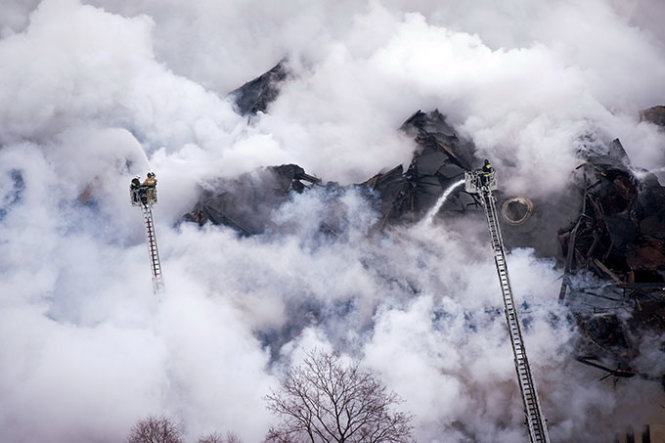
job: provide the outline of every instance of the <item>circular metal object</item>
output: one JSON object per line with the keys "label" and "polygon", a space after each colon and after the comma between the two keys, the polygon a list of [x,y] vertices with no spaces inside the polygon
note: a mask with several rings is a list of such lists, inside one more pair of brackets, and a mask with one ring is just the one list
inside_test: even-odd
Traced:
{"label": "circular metal object", "polygon": [[523,223],[531,217],[534,208],[532,201],[525,197],[513,197],[504,201],[501,207],[501,213],[505,221],[509,224],[514,225],[518,225]]}

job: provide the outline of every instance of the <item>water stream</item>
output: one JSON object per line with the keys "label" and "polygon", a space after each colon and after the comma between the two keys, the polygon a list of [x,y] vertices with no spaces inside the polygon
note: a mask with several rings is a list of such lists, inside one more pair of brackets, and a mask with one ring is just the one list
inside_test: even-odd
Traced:
{"label": "water stream", "polygon": [[433,223],[434,219],[446,201],[456,188],[457,188],[466,182],[463,178],[452,184],[447,188],[439,199],[429,212],[425,216],[422,223],[427,226],[431,225]]}

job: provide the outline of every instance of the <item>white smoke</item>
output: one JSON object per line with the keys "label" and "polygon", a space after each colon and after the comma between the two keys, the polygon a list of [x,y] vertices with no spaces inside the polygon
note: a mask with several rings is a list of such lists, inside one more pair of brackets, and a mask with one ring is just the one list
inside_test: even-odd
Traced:
{"label": "white smoke", "polygon": [[[243,239],[227,228],[172,225],[195,202],[197,185],[217,177],[233,177],[261,166],[292,162],[325,179],[348,184],[410,160],[415,144],[395,130],[413,111],[439,108],[454,126],[497,164],[504,188],[546,195],[559,191],[576,165],[574,140],[591,131],[604,141],[619,136],[636,166],[663,167],[665,140],[653,125],[638,122],[637,110],[664,102],[665,57],[661,29],[644,18],[663,13],[657,2],[555,1],[544,4],[525,1],[289,1],[37,0],[3,2],[0,14],[0,333],[0,441],[121,441],[134,421],[149,414],[165,414],[180,421],[190,439],[213,430],[234,430],[248,442],[259,441],[271,422],[262,397],[301,350],[317,346],[358,355],[407,401],[405,407],[414,414],[418,441],[514,441],[523,439],[522,415],[492,262],[488,256],[482,220],[470,220],[464,235],[435,226],[378,234],[369,228],[377,218],[364,198],[351,190],[342,192],[334,206],[346,220],[338,238],[322,238],[318,228],[330,213],[330,196],[324,189],[295,197],[274,214],[275,232]],[[556,304],[560,270],[521,249],[508,258],[518,300],[528,302],[527,346],[554,441],[605,441],[629,423],[651,418],[639,395],[655,389],[655,385],[633,379],[616,387],[595,381],[598,374],[570,361],[573,332]],[[140,215],[128,205],[127,180],[150,169],[158,173],[160,202],[155,211],[167,291],[162,300],[152,297]],[[226,93],[287,57],[292,75],[269,110],[251,121],[235,113]]]}

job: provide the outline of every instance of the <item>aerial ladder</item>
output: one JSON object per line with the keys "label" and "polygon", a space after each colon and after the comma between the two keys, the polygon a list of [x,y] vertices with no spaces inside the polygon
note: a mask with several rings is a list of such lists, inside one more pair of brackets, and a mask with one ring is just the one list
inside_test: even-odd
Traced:
{"label": "aerial ladder", "polygon": [[493,169],[482,169],[465,173],[465,191],[474,194],[478,194],[485,213],[491,240],[491,244],[503,298],[504,310],[509,332],[519,386],[522,397],[530,443],[550,443],[546,422],[542,410],[528,360],[510,284],[504,245],[500,228],[498,216],[492,191],[498,189]]}
{"label": "aerial ladder", "polygon": [[130,185],[130,195],[132,206],[136,206],[141,208],[143,218],[146,232],[151,270],[152,274],[153,292],[157,295],[161,294],[164,289],[164,285],[161,266],[157,244],[152,210],[152,206],[157,203],[156,184],[157,182],[154,173],[150,172],[145,181],[141,183],[139,177],[134,178]]}

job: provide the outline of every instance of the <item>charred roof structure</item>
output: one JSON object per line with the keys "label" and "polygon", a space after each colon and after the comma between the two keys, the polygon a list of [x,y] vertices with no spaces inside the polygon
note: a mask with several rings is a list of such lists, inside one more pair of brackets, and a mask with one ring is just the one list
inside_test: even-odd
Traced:
{"label": "charred roof structure", "polygon": [[[579,139],[580,165],[572,173],[570,182],[560,193],[548,196],[495,194],[504,224],[502,228],[506,248],[529,247],[539,256],[556,260],[562,266],[563,274],[559,300],[567,306],[580,334],[575,359],[618,378],[636,376],[663,381],[664,374],[657,368],[640,366],[640,344],[650,337],[661,337],[665,329],[665,189],[654,174],[632,167],[628,155],[618,139],[607,143],[588,133]],[[365,192],[379,214],[378,228],[418,221],[433,207],[446,188],[457,181],[478,162],[473,143],[458,136],[443,114],[436,110],[427,113],[418,111],[406,120],[399,130],[412,137],[417,146],[409,166],[398,165],[355,186]],[[296,164],[266,168],[231,179],[222,179],[206,184],[194,209],[183,217],[187,221],[228,225],[245,235],[261,234],[272,227],[271,214],[290,198],[291,192],[303,193],[321,182]],[[288,77],[283,61],[269,71],[232,92],[239,112],[245,116],[267,111],[268,104],[278,96],[280,84]],[[475,195],[460,191],[450,197],[441,213],[452,216],[483,210]],[[640,120],[665,127],[665,106],[657,106],[640,112]],[[330,219],[335,219],[335,196],[343,187],[330,183],[326,185],[330,201]],[[334,220],[321,231],[335,234]],[[665,352],[665,341],[659,348]]]}
{"label": "charred roof structure", "polygon": [[243,115],[254,115],[260,112],[265,112],[269,104],[275,100],[278,96],[281,83],[287,78],[286,61],[282,60],[267,72],[243,85],[229,94],[235,101],[238,112]]}
{"label": "charred roof structure", "polygon": [[279,166],[267,167],[251,173],[247,173],[233,179],[221,179],[208,184],[201,191],[199,200],[191,211],[183,217],[184,221],[196,222],[200,225],[210,222],[217,225],[222,224],[232,227],[244,235],[252,235],[264,232],[271,225],[270,216],[272,211],[288,200],[291,191],[302,192],[309,186],[319,183],[319,179],[305,173],[304,169],[296,165],[288,164]]}
{"label": "charred roof structure", "polygon": [[640,114],[640,118],[642,121],[646,121],[665,128],[665,106],[655,106],[644,110]]}
{"label": "charred roof structure", "polygon": [[[376,175],[360,185],[373,189],[379,197],[379,209],[382,225],[399,221],[414,221],[435,204],[437,200],[448,186],[463,177],[465,171],[470,170],[473,163],[473,145],[468,141],[460,139],[441,113],[435,110],[427,114],[419,110],[404,122],[400,129],[415,140],[418,147],[406,172],[400,164],[389,171]],[[469,194],[463,192],[455,195],[447,208],[463,213],[468,207],[477,205],[475,198]]]}

